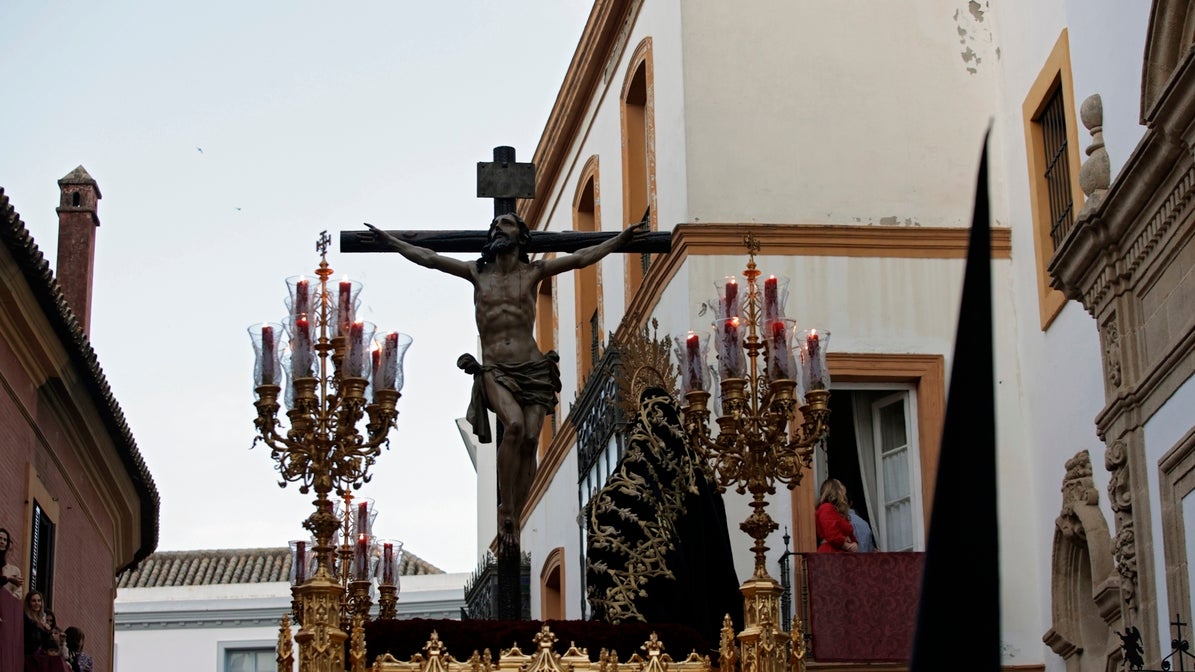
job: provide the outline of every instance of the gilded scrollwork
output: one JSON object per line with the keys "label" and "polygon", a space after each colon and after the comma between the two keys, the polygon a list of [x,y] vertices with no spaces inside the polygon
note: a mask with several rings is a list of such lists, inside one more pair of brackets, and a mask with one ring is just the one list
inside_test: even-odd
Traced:
{"label": "gilded scrollwork", "polygon": [[[372,672],[483,672],[487,670],[521,670],[525,672],[711,672],[711,660],[693,653],[683,660],[677,662],[665,652],[665,645],[654,632],[642,648],[648,657],[635,654],[620,663],[616,651],[601,648],[596,661],[590,661],[586,650],[572,643],[563,656],[554,651],[558,639],[546,624],[534,639],[536,650],[534,656],[523,654],[516,643],[510,649],[501,651],[497,661],[493,660],[488,649],[480,657],[476,652],[466,662],[459,662],[446,652],[446,647],[434,632],[421,654],[417,654],[408,661],[400,661],[389,654],[380,655],[372,667]],[[730,668],[722,668],[723,672],[730,672]]]}

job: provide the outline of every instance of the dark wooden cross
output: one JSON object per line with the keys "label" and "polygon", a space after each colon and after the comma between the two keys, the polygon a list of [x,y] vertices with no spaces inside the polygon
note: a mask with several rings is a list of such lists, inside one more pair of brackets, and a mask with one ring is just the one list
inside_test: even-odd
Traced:
{"label": "dark wooden cross", "polygon": [[[515,148],[503,146],[494,148],[492,162],[478,162],[477,167],[477,197],[494,199],[494,218],[516,211],[516,198],[535,198],[535,164],[515,162]],[[501,533],[502,521],[499,521],[499,545],[497,557],[497,618],[504,620],[520,620],[523,614],[521,553],[517,533],[510,535]],[[480,253],[489,238],[488,226],[482,229],[450,231],[428,230],[394,230],[387,232],[409,243],[440,253]],[[574,252],[617,236],[619,232],[553,232],[531,231],[531,241],[522,249],[528,253],[551,252]],[[625,253],[653,253],[668,252],[671,248],[671,234],[666,232],[637,233],[632,241],[618,251]],[[368,231],[340,231],[340,251],[345,253],[394,251],[380,241],[367,241],[360,237]],[[497,441],[501,441],[502,428],[499,422]]]}
{"label": "dark wooden cross", "polygon": [[[535,167],[533,163],[516,163],[514,148],[504,146],[493,149],[494,161],[477,163],[477,194],[479,198],[493,198],[495,218],[515,211],[517,198],[535,198]],[[475,230],[390,230],[389,233],[411,244],[442,253],[479,253],[487,241],[488,228]],[[586,232],[557,232],[531,231],[531,241],[523,248],[527,253],[556,252],[569,253],[604,241],[618,235],[618,231]],[[655,253],[668,252],[671,248],[671,234],[667,232],[638,233],[633,240],[618,251],[622,253]],[[345,253],[374,252],[394,252],[379,241],[365,241],[360,237],[369,231],[340,231],[340,252]]]}

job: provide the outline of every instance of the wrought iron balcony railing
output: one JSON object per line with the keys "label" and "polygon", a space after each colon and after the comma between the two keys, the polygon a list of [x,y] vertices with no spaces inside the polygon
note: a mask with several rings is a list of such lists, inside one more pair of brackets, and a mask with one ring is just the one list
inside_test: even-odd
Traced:
{"label": "wrought iron balcony railing", "polygon": [[[575,403],[570,406],[569,416],[577,430],[578,464],[578,480],[583,481],[599,457],[606,449],[611,439],[626,422],[624,413],[618,402],[619,378],[621,371],[621,357],[617,347],[609,345],[591,373]],[[622,451],[620,438],[619,456]]]}

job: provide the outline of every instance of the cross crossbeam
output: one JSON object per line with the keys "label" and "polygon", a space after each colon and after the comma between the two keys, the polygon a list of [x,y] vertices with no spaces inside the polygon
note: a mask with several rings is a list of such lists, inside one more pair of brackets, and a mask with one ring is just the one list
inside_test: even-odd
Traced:
{"label": "cross crossbeam", "polygon": [[[487,230],[390,230],[390,234],[408,243],[440,253],[479,253],[487,241]],[[589,246],[595,245],[617,236],[618,232],[554,232],[532,231],[530,241],[524,249],[531,254],[549,252],[570,253]],[[663,253],[671,250],[671,234],[667,232],[649,232],[637,234],[631,242],[618,251],[624,253]],[[340,249],[341,253],[394,252],[382,241],[368,241],[361,238],[370,231],[342,231],[340,233]]]}

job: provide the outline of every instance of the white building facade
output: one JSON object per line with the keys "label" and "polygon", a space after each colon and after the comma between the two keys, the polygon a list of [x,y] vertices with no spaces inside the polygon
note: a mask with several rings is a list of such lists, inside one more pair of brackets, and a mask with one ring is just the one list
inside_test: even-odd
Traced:
{"label": "white building facade", "polygon": [[[1003,663],[1033,669],[1103,669],[1120,661],[1118,630],[1140,628],[1147,663],[1169,653],[1169,618],[1190,613],[1189,541],[1182,513],[1194,509],[1190,483],[1195,293],[1191,272],[1190,116],[1186,81],[1195,16],[1185,2],[924,0],[901,4],[597,0],[537,149],[537,199],[521,203],[520,212],[537,231],[616,230],[646,217],[653,230],[672,232],[672,251],[649,259],[617,254],[541,288],[537,335],[542,349],[561,352],[563,391],[555,427],[545,431],[537,479],[523,523],[523,550],[532,554],[532,616],[584,617],[581,507],[616,462],[619,443],[580,447],[578,436],[592,436],[574,405],[603,380],[601,356],[609,344],[657,319],[662,335],[709,329],[710,317],[699,312],[721,278],[743,272],[748,231],[761,241],[760,270],[790,279],[787,316],[829,332],[834,395],[856,436],[897,436],[898,452],[881,454],[860,437],[848,461],[883,550],[924,550],[981,142],[990,127],[1002,612]],[[787,526],[797,552],[816,549],[812,511],[831,453],[820,452],[799,489],[772,498],[769,512],[783,526],[768,541],[775,554]],[[736,527],[749,511],[743,499],[726,495],[739,577],[750,574],[749,540]],[[1107,149],[1107,178],[1081,166],[1095,129]]]}
{"label": "white building facade", "polygon": [[[267,549],[160,552],[151,556],[133,573],[122,575],[115,602],[115,669],[125,672],[149,672],[167,667],[178,672],[269,672],[277,670],[276,655],[282,616],[291,612],[290,560],[287,548]],[[396,609],[399,618],[458,619],[464,603],[464,585],[469,575],[444,572],[406,552],[400,562],[400,593]],[[299,629],[293,624],[292,635]]]}

